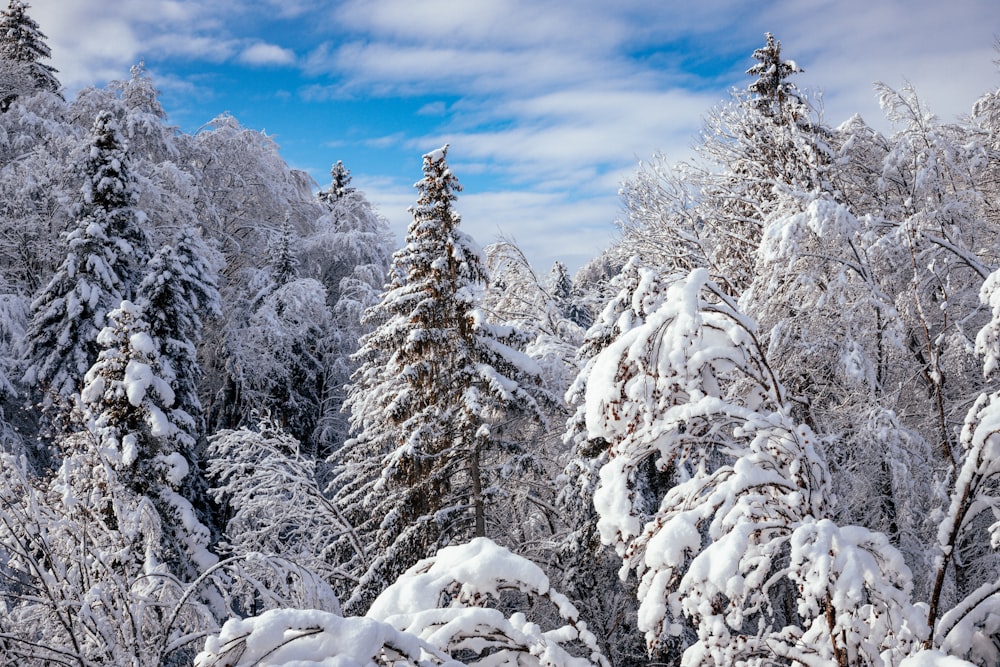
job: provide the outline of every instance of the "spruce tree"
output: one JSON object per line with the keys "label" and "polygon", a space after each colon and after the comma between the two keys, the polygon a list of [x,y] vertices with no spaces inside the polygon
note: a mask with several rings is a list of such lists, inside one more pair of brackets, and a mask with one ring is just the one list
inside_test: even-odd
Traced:
{"label": "spruce tree", "polygon": [[108,456],[121,481],[137,496],[149,498],[159,514],[165,534],[160,541],[158,559],[168,563],[174,573],[189,581],[217,560],[207,549],[210,531],[195,518],[193,506],[182,492],[195,462],[185,452],[184,433],[174,420],[175,395],[169,380],[169,368],[165,364],[140,307],[124,299],[108,316],[109,323],[96,339],[101,349],[95,364],[87,372],[80,397],[89,430],[96,436],[96,440],[77,439],[88,447],[99,445],[101,454]]}
{"label": "spruce tree", "polygon": [[331,168],[331,185],[329,190],[318,192],[318,198],[329,205],[333,206],[347,195],[355,191],[355,188],[350,187],[351,178],[350,171],[344,165],[342,161],[338,160]]}
{"label": "spruce tree", "polygon": [[791,75],[804,71],[794,61],[781,59],[781,43],[775,39],[773,34],[769,32],[764,35],[766,42],[765,47],[757,48],[751,56],[758,62],[745,72],[758,78],[747,88],[753,96],[753,105],[767,116],[777,117],[788,104],[802,104],[802,98],[794,85],[788,80]]}
{"label": "spruce tree", "polygon": [[288,216],[286,215],[281,228],[277,243],[271,250],[272,256],[270,262],[273,282],[275,288],[280,287],[298,278],[298,260],[294,253],[293,242],[294,231]]}
{"label": "spruce tree", "polygon": [[491,466],[503,459],[498,450],[513,443],[506,441],[502,426],[511,413],[541,414],[529,388],[537,382],[538,366],[511,346],[524,343],[515,328],[490,326],[478,306],[487,278],[482,257],[471,238],[458,229],[460,217],[452,206],[461,187],[445,161],[447,146],[423,156],[424,178],[415,185],[419,193],[404,247],[395,253],[387,287],[379,303],[368,310],[365,319],[377,327],[361,340],[359,371],[354,374],[347,401],[356,438],[348,441],[336,457],[341,472],[335,483],[341,505],[360,510],[352,520],[379,556],[367,571],[348,606],[362,605],[406,568],[444,544],[486,534],[490,523],[486,511]]}
{"label": "spruce tree", "polygon": [[[28,4],[22,0],[10,0],[8,8],[0,13],[0,59],[12,66],[21,66],[30,79],[34,89],[55,92],[59,90],[60,84],[55,75],[56,69],[39,61],[51,58],[51,52],[45,41],[46,37],[40,30],[38,24],[27,14]],[[17,95],[11,95],[0,101],[0,108],[6,109]]]}
{"label": "spruce tree", "polygon": [[173,244],[164,246],[150,259],[145,276],[136,294],[149,323],[151,336],[156,340],[168,370],[170,384],[176,397],[173,405],[174,419],[184,434],[190,447],[204,432],[204,420],[198,393],[198,382],[202,373],[198,364],[196,345],[200,342],[203,325],[201,314],[218,317],[221,313],[221,298],[216,284],[217,272],[211,258],[209,249],[195,229],[187,228],[182,230]]}
{"label": "spruce tree", "polygon": [[26,336],[27,369],[24,380],[29,386],[38,385],[49,394],[45,403],[51,405],[53,398],[67,399],[79,390],[85,373],[96,360],[98,353],[97,335],[104,326],[106,314],[124,299],[131,298],[148,256],[148,240],[142,225],[146,216],[136,207],[137,193],[128,155],[117,125],[110,113],[101,111],[95,119],[83,168],[84,180],[75,228],[66,235],[67,255],[45,288],[32,304],[32,316]]}

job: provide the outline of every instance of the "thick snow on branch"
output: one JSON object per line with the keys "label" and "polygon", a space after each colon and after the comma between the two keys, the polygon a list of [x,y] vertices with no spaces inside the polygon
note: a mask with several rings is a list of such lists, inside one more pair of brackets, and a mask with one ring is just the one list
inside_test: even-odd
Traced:
{"label": "thick snow on branch", "polygon": [[[585,667],[609,665],[572,604],[563,596],[550,589],[548,579],[538,566],[483,537],[466,544],[448,547],[410,568],[372,604],[367,617],[344,617],[314,610],[276,609],[252,618],[228,621],[219,634],[210,638],[195,661],[196,667],[306,665],[321,667],[347,667],[391,664],[414,667],[476,665],[484,667]],[[525,595],[550,600],[562,625],[546,631],[520,611],[506,615],[504,594]],[[461,655],[462,663],[450,656]]]}
{"label": "thick snow on branch", "polygon": [[[779,655],[807,664],[884,664],[880,655],[891,648],[905,654],[928,633],[910,600],[910,573],[899,553],[884,536],[856,526],[840,527],[825,517],[832,513],[828,472],[811,429],[796,422],[756,337],[756,326],[708,281],[707,273],[702,268],[667,282],[660,307],[601,351],[590,366],[585,398],[587,438],[610,442],[609,459],[600,472],[600,483],[594,495],[602,541],[615,547],[624,560],[623,575],[631,568],[638,575],[639,623],[650,648],[679,639],[689,643],[682,665],[731,665],[762,655]],[[797,619],[790,618],[788,604],[797,605]]]}

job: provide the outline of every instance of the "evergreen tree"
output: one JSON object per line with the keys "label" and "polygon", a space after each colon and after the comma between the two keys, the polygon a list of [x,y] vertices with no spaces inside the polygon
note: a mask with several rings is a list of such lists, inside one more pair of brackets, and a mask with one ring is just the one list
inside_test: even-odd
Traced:
{"label": "evergreen tree", "polygon": [[578,302],[579,296],[567,269],[562,262],[556,261],[551,269],[552,295],[561,315],[578,326],[586,328],[591,324],[590,319],[584,308]]}
{"label": "evergreen tree", "polygon": [[344,165],[342,161],[338,160],[331,169],[331,184],[329,190],[318,192],[318,198],[329,205],[333,206],[347,195],[355,191],[355,188],[349,186],[352,179],[350,172]]}
{"label": "evergreen tree", "polygon": [[[183,453],[182,431],[174,421],[172,408],[175,399],[157,343],[151,335],[141,309],[130,301],[125,300],[108,315],[109,323],[97,337],[101,350],[96,362],[87,373],[80,397],[89,429],[94,433],[101,452],[108,455],[121,480],[137,496],[149,498],[159,513],[165,534],[159,546],[159,560],[166,562],[175,574],[189,581],[217,560],[208,550],[209,532],[195,517],[191,502],[179,493],[195,462]],[[81,439],[85,446],[93,446],[93,440]]]}
{"label": "evergreen tree", "polygon": [[108,112],[102,112],[96,117],[89,141],[89,151],[83,165],[82,201],[78,207],[76,227],[66,235],[68,254],[45,288],[32,304],[32,317],[26,336],[26,354],[28,365],[24,381],[29,385],[38,385],[49,394],[46,405],[58,396],[65,399],[79,391],[85,373],[96,360],[98,352],[97,334],[104,327],[106,314],[124,299],[130,298],[140,279],[140,272],[148,257],[148,241],[142,225],[147,217],[135,206],[137,194],[128,156],[116,122]]}
{"label": "evergreen tree", "polygon": [[487,278],[481,256],[472,239],[457,229],[461,217],[452,207],[461,186],[445,162],[447,146],[423,156],[424,178],[416,184],[419,194],[404,247],[395,254],[386,291],[365,318],[378,327],[362,339],[358,357],[363,363],[354,376],[347,401],[355,434],[336,457],[341,472],[335,483],[340,504],[360,510],[352,519],[378,555],[348,605],[365,604],[396,575],[446,542],[485,535],[488,529],[487,504],[490,482],[489,470],[500,458],[498,450],[505,445],[504,421],[511,412],[539,413],[538,405],[527,388],[537,382],[537,365],[511,346],[523,343],[516,329],[489,325],[477,306]]}
{"label": "evergreen tree", "polygon": [[774,37],[771,32],[765,33],[766,45],[755,50],[752,57],[759,62],[749,68],[746,73],[757,78],[748,88],[753,97],[753,105],[767,116],[776,117],[780,116],[782,111],[789,103],[802,104],[802,99],[795,86],[787,79],[792,75],[803,71],[794,61],[781,59],[781,44]]}
{"label": "evergreen tree", "polygon": [[293,244],[294,231],[287,215],[282,225],[276,245],[273,247],[271,261],[272,279],[275,287],[280,287],[296,279],[298,274],[298,260],[294,253]]}
{"label": "evergreen tree", "polygon": [[[746,72],[757,79],[745,91],[735,93],[732,102],[719,108],[707,117],[703,143],[698,150],[709,164],[695,175],[698,190],[697,215],[684,215],[684,222],[692,226],[687,238],[698,239],[692,246],[708,250],[707,265],[732,294],[738,297],[755,276],[755,256],[766,220],[777,206],[776,190],[785,187],[808,189],[819,187],[830,159],[827,143],[829,132],[818,120],[818,113],[788,77],[802,70],[793,62],[781,60],[780,44],[768,32],[766,45],[752,55],[759,62]],[[697,259],[693,265],[706,265]]]}
{"label": "evergreen tree", "polygon": [[137,291],[140,303],[149,323],[151,336],[157,341],[175,397],[173,406],[174,420],[185,435],[190,447],[204,432],[204,421],[198,393],[198,382],[202,373],[198,363],[196,346],[200,340],[203,323],[201,315],[218,316],[221,312],[221,298],[216,285],[216,269],[208,247],[193,228],[187,228],[181,231],[173,245],[164,246],[150,259],[145,276]]}
{"label": "evergreen tree", "polygon": [[[10,0],[8,8],[0,13],[0,60],[8,64],[18,64],[23,67],[23,71],[30,79],[34,90],[57,92],[60,87],[54,68],[39,61],[51,58],[51,52],[45,41],[46,37],[40,30],[38,24],[27,14],[28,4],[22,0]],[[0,102],[0,109],[7,109],[16,95],[9,95]]]}

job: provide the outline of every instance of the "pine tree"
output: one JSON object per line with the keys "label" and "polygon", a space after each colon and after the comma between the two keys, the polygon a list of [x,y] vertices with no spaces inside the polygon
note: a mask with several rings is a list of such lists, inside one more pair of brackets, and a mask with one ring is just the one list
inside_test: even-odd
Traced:
{"label": "pine tree", "polygon": [[146,217],[135,205],[137,195],[128,155],[116,123],[108,112],[101,112],[95,119],[83,168],[82,202],[78,205],[77,226],[66,235],[68,254],[45,288],[32,304],[32,317],[26,336],[26,354],[28,365],[24,381],[29,385],[39,385],[48,393],[47,406],[58,396],[65,400],[79,390],[85,373],[96,360],[98,352],[97,335],[104,326],[106,314],[124,299],[131,298],[148,255],[148,241],[142,225]]}
{"label": "pine tree", "polygon": [[[46,37],[39,29],[38,24],[27,14],[28,4],[22,0],[10,0],[8,8],[0,13],[0,60],[10,64],[20,64],[32,82],[34,90],[57,92],[61,86],[55,75],[56,69],[39,61],[51,58],[51,52],[45,41]],[[0,103],[0,109],[6,110],[17,94],[6,97]]]}
{"label": "pine tree", "polygon": [[399,573],[446,542],[486,535],[488,528],[489,467],[499,459],[498,449],[504,445],[504,421],[511,412],[539,413],[538,405],[527,388],[536,382],[537,366],[511,346],[523,343],[515,329],[488,325],[477,304],[487,279],[482,258],[472,239],[457,228],[461,216],[452,208],[461,187],[445,161],[447,146],[423,156],[424,178],[416,184],[419,194],[404,247],[394,255],[389,284],[380,302],[365,315],[377,328],[362,339],[358,357],[363,363],[352,379],[347,402],[355,435],[336,456],[340,467],[337,492],[341,505],[360,509],[356,522],[379,555],[349,605],[364,604]]}

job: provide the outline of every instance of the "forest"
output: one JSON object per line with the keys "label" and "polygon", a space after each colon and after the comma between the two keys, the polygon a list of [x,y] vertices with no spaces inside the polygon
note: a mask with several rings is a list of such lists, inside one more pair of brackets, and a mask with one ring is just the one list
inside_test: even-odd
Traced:
{"label": "forest", "polygon": [[445,146],[425,154],[402,247],[340,161],[324,186],[285,164],[273,139],[224,113],[190,135],[171,125],[142,64],[123,79],[65,96],[44,35],[23,0],[11,0],[0,16],[0,665],[247,667],[253,665],[555,667],[613,666],[996,667],[1000,654],[1000,91],[986,92],[960,121],[941,122],[911,89],[876,88],[892,132],[878,132],[858,116],[831,128],[772,34],[748,58],[747,85],[706,112],[695,159],[676,165],[661,156],[640,164],[621,188],[620,235],[573,276],[562,263],[538,271],[511,240],[480,246],[460,229],[461,187]]}

